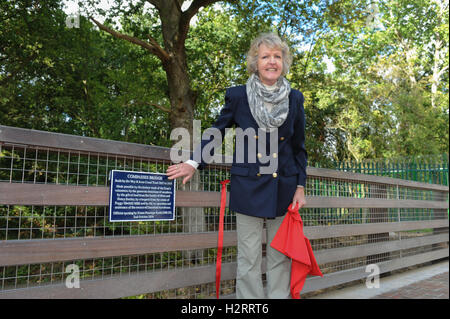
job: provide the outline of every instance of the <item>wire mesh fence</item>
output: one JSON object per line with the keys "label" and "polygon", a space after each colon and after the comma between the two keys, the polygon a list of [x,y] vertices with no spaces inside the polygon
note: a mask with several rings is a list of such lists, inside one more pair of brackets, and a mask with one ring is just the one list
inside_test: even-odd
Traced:
{"label": "wire mesh fence", "polygon": [[[363,247],[367,245],[428,238],[432,243],[422,244],[411,241],[415,247],[404,246],[381,253],[366,254],[357,253],[351,258],[324,258],[320,266],[324,274],[330,274],[372,263],[378,263],[447,248],[448,257],[448,215],[446,207],[432,208],[422,205],[408,207],[412,201],[433,203],[440,202],[448,203],[448,188],[435,188],[384,180],[376,181],[361,176],[337,175],[330,176],[325,172],[320,174],[309,174],[306,187],[307,198],[404,201],[410,203],[405,207],[388,207],[376,208],[364,203],[358,207],[310,207],[302,209],[301,214],[305,228],[323,230],[322,235],[310,238],[313,249],[319,253],[348,248]],[[108,208],[105,204],[92,206],[83,204],[83,197],[78,205],[20,205],[0,204],[0,246],[5,243],[44,240],[53,240],[93,238],[112,238],[202,233],[216,233],[219,225],[219,207],[177,207],[174,221],[118,222],[110,222]],[[13,183],[47,185],[68,185],[84,187],[109,187],[109,172],[114,169],[121,170],[164,173],[171,161],[167,158],[157,159],[139,155],[130,150],[127,155],[111,154],[104,150],[90,151],[33,145],[25,140],[21,143],[0,140],[0,183]],[[76,264],[79,269],[81,281],[101,281],[111,278],[215,266],[217,248],[211,247],[204,249],[182,250],[84,259],[5,265],[0,262],[0,291],[4,292],[12,290],[50,285],[64,284],[69,275],[66,271],[68,265]],[[199,172],[196,180],[186,185],[177,184],[177,190],[200,192],[220,192],[220,181],[229,178],[229,167],[221,165],[211,165]],[[158,291],[150,290],[141,296],[148,298],[208,298],[216,293],[212,282]],[[348,230],[333,235],[338,226],[362,226],[381,223],[394,224],[405,222],[437,221],[445,221],[446,228],[426,227],[392,231],[382,229],[373,233],[369,230],[357,231]],[[236,230],[235,213],[226,209],[224,230],[231,232]],[[225,248],[223,255],[224,264],[236,262],[236,245]],[[229,294],[234,292],[234,278],[222,282],[222,293]]]}
{"label": "wire mesh fence", "polygon": [[352,172],[397,178],[435,184],[448,185],[449,177],[449,158],[448,154],[437,154],[433,155],[423,155],[385,159],[374,159],[358,161],[353,160],[343,161],[337,161],[332,164],[330,168],[343,171]]}
{"label": "wire mesh fence", "polygon": [[[124,170],[148,172],[165,172],[170,164],[170,160],[155,160],[133,156],[122,156],[90,152],[85,152],[66,150],[57,150],[2,143],[0,147],[0,182],[12,182],[67,185],[88,186],[109,186],[109,171],[114,170]],[[311,176],[307,181],[307,190],[309,196],[328,196],[366,198],[402,199],[443,200],[444,193],[427,190],[365,182]],[[201,180],[197,190],[210,191],[220,191],[220,181],[229,178],[229,172],[222,166],[211,166],[206,170],[201,171]]]}

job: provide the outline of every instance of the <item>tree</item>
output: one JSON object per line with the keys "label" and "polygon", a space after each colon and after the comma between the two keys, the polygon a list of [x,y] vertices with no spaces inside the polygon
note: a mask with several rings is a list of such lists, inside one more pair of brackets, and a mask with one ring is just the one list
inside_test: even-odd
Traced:
{"label": "tree", "polygon": [[81,16],[75,28],[69,28],[66,23],[67,16],[63,11],[61,1],[50,0],[42,1],[24,1],[1,1],[0,20],[0,107],[0,124],[79,135],[165,146],[170,146],[166,129],[168,121],[167,113],[143,102],[147,100],[160,100],[164,98],[164,90],[165,74],[158,68],[159,62],[157,58],[148,54],[135,45],[109,36],[98,30],[92,23]]}
{"label": "tree", "polygon": [[[246,83],[245,54],[252,38],[260,32],[275,31],[288,41],[294,54],[294,62],[288,77],[293,88],[299,89],[305,94],[305,110],[307,118],[307,146],[311,163],[335,159],[357,159],[445,152],[448,146],[448,2],[439,0],[340,1],[309,0],[298,2],[286,0],[269,0],[225,1],[212,5],[216,1],[152,1],[136,0],[126,7],[118,0],[107,13],[96,9],[97,0],[86,3],[86,12],[92,16],[94,10],[108,17],[102,23],[80,17],[80,28],[67,28],[61,0],[8,0],[0,3],[0,120],[2,124],[142,143],[170,146],[168,126],[191,128],[193,119],[202,119],[203,129],[213,123],[222,105],[226,87]],[[324,58],[333,62],[335,70],[328,70]]]}
{"label": "tree", "polygon": [[[448,13],[448,7],[431,0],[402,1],[393,0],[373,3],[359,2],[355,6],[346,1],[338,1],[329,6],[324,13],[329,30],[322,35],[315,44],[313,58],[326,56],[334,63],[335,71],[327,73],[320,63],[313,64],[307,73],[314,88],[308,93],[314,112],[309,113],[322,130],[314,129],[318,132],[312,140],[319,146],[321,140],[328,141],[323,152],[317,152],[320,157],[331,155],[338,160],[388,157],[448,152]],[[314,117],[317,113],[325,118]]]}
{"label": "tree", "polygon": [[[191,89],[190,79],[187,64],[185,44],[189,29],[191,19],[198,12],[200,8],[218,2],[218,0],[194,0],[186,10],[182,10],[183,1],[179,0],[149,0],[148,2],[153,6],[149,11],[154,20],[155,15],[160,19],[160,34],[151,33],[149,29],[136,24],[133,30],[135,34],[131,35],[119,32],[108,26],[107,23],[101,23],[91,16],[90,19],[102,30],[117,38],[122,39],[139,46],[143,48],[158,58],[167,76],[167,86],[170,108],[164,105],[152,104],[169,113],[169,120],[172,128],[179,127],[187,128],[191,134],[197,93]],[[143,14],[146,1],[138,1],[136,5],[131,4],[128,10],[120,8],[121,2],[117,0],[112,12],[121,12],[125,18],[136,14]],[[158,38],[162,38],[163,45],[160,45]],[[95,6],[95,1],[90,3]]]}

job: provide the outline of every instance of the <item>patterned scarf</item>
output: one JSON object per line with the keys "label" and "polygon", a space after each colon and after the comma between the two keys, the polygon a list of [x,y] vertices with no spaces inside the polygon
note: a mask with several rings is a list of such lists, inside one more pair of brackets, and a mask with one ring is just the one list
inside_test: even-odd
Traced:
{"label": "patterned scarf", "polygon": [[[277,82],[277,88],[274,90],[268,90],[260,80],[258,76],[253,73],[249,78],[246,85],[246,90],[251,113],[260,128],[269,129],[279,128],[284,122],[287,117],[289,110],[289,96],[291,88],[289,82],[284,77],[280,77]],[[264,102],[269,103],[273,105],[272,109],[269,111],[264,104]]]}

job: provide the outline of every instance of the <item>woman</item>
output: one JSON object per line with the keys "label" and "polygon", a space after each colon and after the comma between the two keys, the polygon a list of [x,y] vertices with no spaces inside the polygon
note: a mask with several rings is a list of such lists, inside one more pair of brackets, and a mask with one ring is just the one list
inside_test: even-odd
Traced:
{"label": "woman", "polygon": [[[301,92],[290,88],[290,84],[285,78],[292,61],[288,46],[277,35],[269,33],[261,35],[252,42],[247,58],[247,69],[250,75],[246,85],[226,89],[225,106],[213,127],[219,129],[224,137],[224,129],[234,125],[244,130],[251,128],[260,133],[251,137],[257,140],[263,134],[277,133],[277,140],[270,141],[276,144],[277,151],[269,155],[278,161],[277,170],[262,175],[261,170],[264,166],[260,148],[256,155],[257,161],[249,160],[251,153],[242,161],[238,161],[235,153],[233,157],[233,163],[230,171],[231,175],[229,208],[236,213],[238,248],[236,287],[236,298],[265,298],[261,276],[262,247],[262,228],[265,220],[267,232],[267,243],[272,241],[290,204],[301,207],[305,205],[304,189],[306,180],[307,155],[304,144],[305,119],[303,106],[304,98]],[[290,260],[267,244],[266,255],[267,263],[267,298],[290,298]],[[190,160],[184,163],[169,166],[167,173],[169,179],[184,177],[183,184],[191,178],[197,168],[201,169],[206,164],[203,160],[199,163]],[[252,150],[249,138],[242,140],[245,155]],[[201,147],[197,152],[201,151],[208,141],[202,140]],[[270,139],[267,135],[265,140],[268,144]],[[266,151],[271,148],[267,144]]]}

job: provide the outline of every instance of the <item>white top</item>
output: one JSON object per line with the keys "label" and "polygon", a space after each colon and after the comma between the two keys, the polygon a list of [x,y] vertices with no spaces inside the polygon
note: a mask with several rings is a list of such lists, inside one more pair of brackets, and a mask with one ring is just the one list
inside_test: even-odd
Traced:
{"label": "white top", "polygon": [[[272,91],[273,91],[278,88],[276,84],[276,82],[274,85],[270,86],[263,83],[263,84],[267,90]],[[273,104],[272,103],[264,102],[264,106],[268,109],[269,113],[272,109],[273,107]]]}

